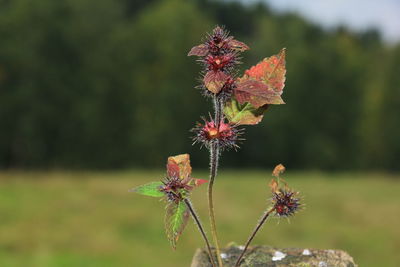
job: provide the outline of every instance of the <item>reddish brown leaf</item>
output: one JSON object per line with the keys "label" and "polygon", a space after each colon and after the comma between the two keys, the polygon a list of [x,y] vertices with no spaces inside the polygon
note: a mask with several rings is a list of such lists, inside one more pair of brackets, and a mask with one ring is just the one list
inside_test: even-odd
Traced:
{"label": "reddish brown leaf", "polygon": [[255,66],[251,67],[249,70],[245,71],[245,75],[240,80],[246,80],[249,78],[253,78],[257,80],[261,81],[268,86],[268,87],[281,94],[284,87],[286,70],[285,65],[285,49],[282,49],[279,54],[266,58]]}
{"label": "reddish brown leaf", "polygon": [[180,177],[180,170],[179,165],[172,160],[168,160],[167,167],[167,173],[168,177],[172,178],[173,177]]}
{"label": "reddish brown leaf", "polygon": [[204,77],[204,83],[207,89],[211,92],[215,94],[219,93],[226,82],[229,78],[229,75],[228,75],[221,71],[208,71]]}
{"label": "reddish brown leaf", "polygon": [[282,104],[284,103],[280,96],[280,94],[271,89],[269,89],[267,85],[260,81],[256,80],[249,79],[242,82],[239,82],[234,92],[236,98],[240,104],[245,104],[243,103],[248,102],[256,108],[258,108],[266,104]]}
{"label": "reddish brown leaf", "polygon": [[170,167],[172,171],[176,171],[176,166],[178,166],[179,174],[179,178],[184,179],[190,177],[192,170],[190,163],[190,158],[189,154],[180,154],[182,155],[172,156],[168,158],[167,169],[169,174],[169,171]]}
{"label": "reddish brown leaf", "polygon": [[194,185],[195,186],[199,186],[203,184],[208,182],[208,180],[200,179],[193,178],[192,181],[193,179]]}
{"label": "reddish brown leaf", "polygon": [[233,39],[228,41],[228,45],[231,49],[241,52],[245,51],[250,49],[246,44],[237,40]]}
{"label": "reddish brown leaf", "polygon": [[200,45],[194,47],[189,51],[188,56],[203,56],[207,55],[208,51],[208,47],[204,44],[200,44]]}

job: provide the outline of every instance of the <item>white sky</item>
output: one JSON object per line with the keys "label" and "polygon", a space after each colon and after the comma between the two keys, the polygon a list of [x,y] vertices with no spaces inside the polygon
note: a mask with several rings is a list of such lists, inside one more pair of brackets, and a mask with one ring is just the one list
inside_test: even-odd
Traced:
{"label": "white sky", "polygon": [[342,24],[346,25],[350,28],[357,31],[373,27],[381,31],[383,38],[390,42],[400,42],[400,0],[240,0],[244,3],[250,3],[263,1],[269,4],[269,6],[278,11],[294,11],[299,13],[306,17],[309,21],[314,21],[328,27],[335,26]]}

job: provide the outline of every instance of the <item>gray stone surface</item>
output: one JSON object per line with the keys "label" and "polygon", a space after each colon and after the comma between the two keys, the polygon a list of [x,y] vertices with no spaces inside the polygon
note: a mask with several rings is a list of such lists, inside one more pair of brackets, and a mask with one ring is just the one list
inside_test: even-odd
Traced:
{"label": "gray stone surface", "polygon": [[[255,246],[249,248],[241,262],[241,267],[313,267],[331,267],[335,266],[342,267],[356,267],[353,258],[346,252],[339,250],[324,250],[305,248],[275,248],[267,246]],[[230,246],[222,250],[221,254],[224,262],[224,267],[233,267],[243,248],[239,246]],[[203,249],[198,249],[194,255],[191,267],[212,267],[207,252]]]}

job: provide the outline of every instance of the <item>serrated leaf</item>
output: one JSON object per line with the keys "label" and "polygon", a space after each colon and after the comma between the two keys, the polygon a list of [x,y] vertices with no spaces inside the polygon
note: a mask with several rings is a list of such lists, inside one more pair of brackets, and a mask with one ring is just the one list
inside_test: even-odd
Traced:
{"label": "serrated leaf", "polygon": [[286,50],[282,49],[279,54],[266,58],[255,66],[251,67],[249,70],[245,71],[245,75],[240,80],[246,80],[250,78],[261,81],[271,89],[276,92],[281,94],[284,87],[286,70],[285,63],[285,56]]}
{"label": "serrated leaf", "polygon": [[173,249],[176,249],[176,244],[186,225],[188,221],[190,213],[186,205],[182,200],[177,203],[173,202],[168,202],[166,207],[165,224],[165,228],[167,237],[170,242]]}
{"label": "serrated leaf", "polygon": [[207,72],[203,79],[205,85],[207,89],[211,92],[215,94],[219,93],[229,78],[229,76],[223,72],[221,71],[211,71]]}
{"label": "serrated leaf", "polygon": [[245,102],[249,102],[253,107],[258,108],[267,104],[285,104],[280,96],[280,94],[269,88],[267,85],[260,81],[251,79],[249,79],[238,83],[234,91],[236,98],[240,104],[244,104]]}
{"label": "serrated leaf", "polygon": [[268,109],[268,105],[263,106],[256,108],[249,103],[242,104],[238,103],[235,99],[231,99],[230,101],[226,102],[224,109],[224,113],[229,122],[234,124],[243,125],[253,125],[257,124],[262,120],[264,112]]}
{"label": "serrated leaf", "polygon": [[167,167],[167,171],[168,175],[173,175],[177,172],[179,173],[178,174],[181,179],[185,179],[191,176],[192,168],[190,164],[190,155],[188,154],[181,154],[176,156],[172,156],[168,158]]}
{"label": "serrated leaf", "polygon": [[164,196],[164,193],[160,191],[161,186],[163,186],[163,183],[161,182],[150,182],[152,183],[145,184],[134,188],[128,191],[133,192],[143,195],[155,197],[160,197]]}
{"label": "serrated leaf", "polygon": [[208,47],[204,44],[200,44],[200,45],[194,47],[189,51],[188,56],[203,56],[207,55],[208,51]]}

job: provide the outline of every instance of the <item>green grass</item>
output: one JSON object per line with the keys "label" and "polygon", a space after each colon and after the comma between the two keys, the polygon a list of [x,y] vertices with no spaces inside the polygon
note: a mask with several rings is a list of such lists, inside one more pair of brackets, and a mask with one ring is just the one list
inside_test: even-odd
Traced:
{"label": "green grass", "polygon": [[[156,199],[126,192],[133,186],[161,178],[163,173],[159,171],[148,172],[137,171],[132,172],[77,173],[69,172],[37,173],[13,172],[0,173],[0,266],[97,266],[132,266],[136,267],[157,266],[176,267],[189,265],[195,249],[203,244],[195,226],[191,222],[181,238],[176,252],[171,250],[163,232],[163,204]],[[285,176],[291,186],[303,193],[307,208],[289,222],[276,219],[269,221],[253,243],[289,247],[322,248],[339,248],[348,251],[360,266],[400,266],[400,209],[400,177],[375,174],[364,175],[356,174],[292,173],[288,172]],[[270,176],[269,172],[255,171],[250,172],[222,170],[216,182],[215,193],[217,222],[222,245],[234,241],[242,244],[260,216],[269,196],[268,184]],[[208,228],[206,193],[205,186],[193,192],[193,202]],[[207,177],[205,172],[193,173],[199,178]]]}

